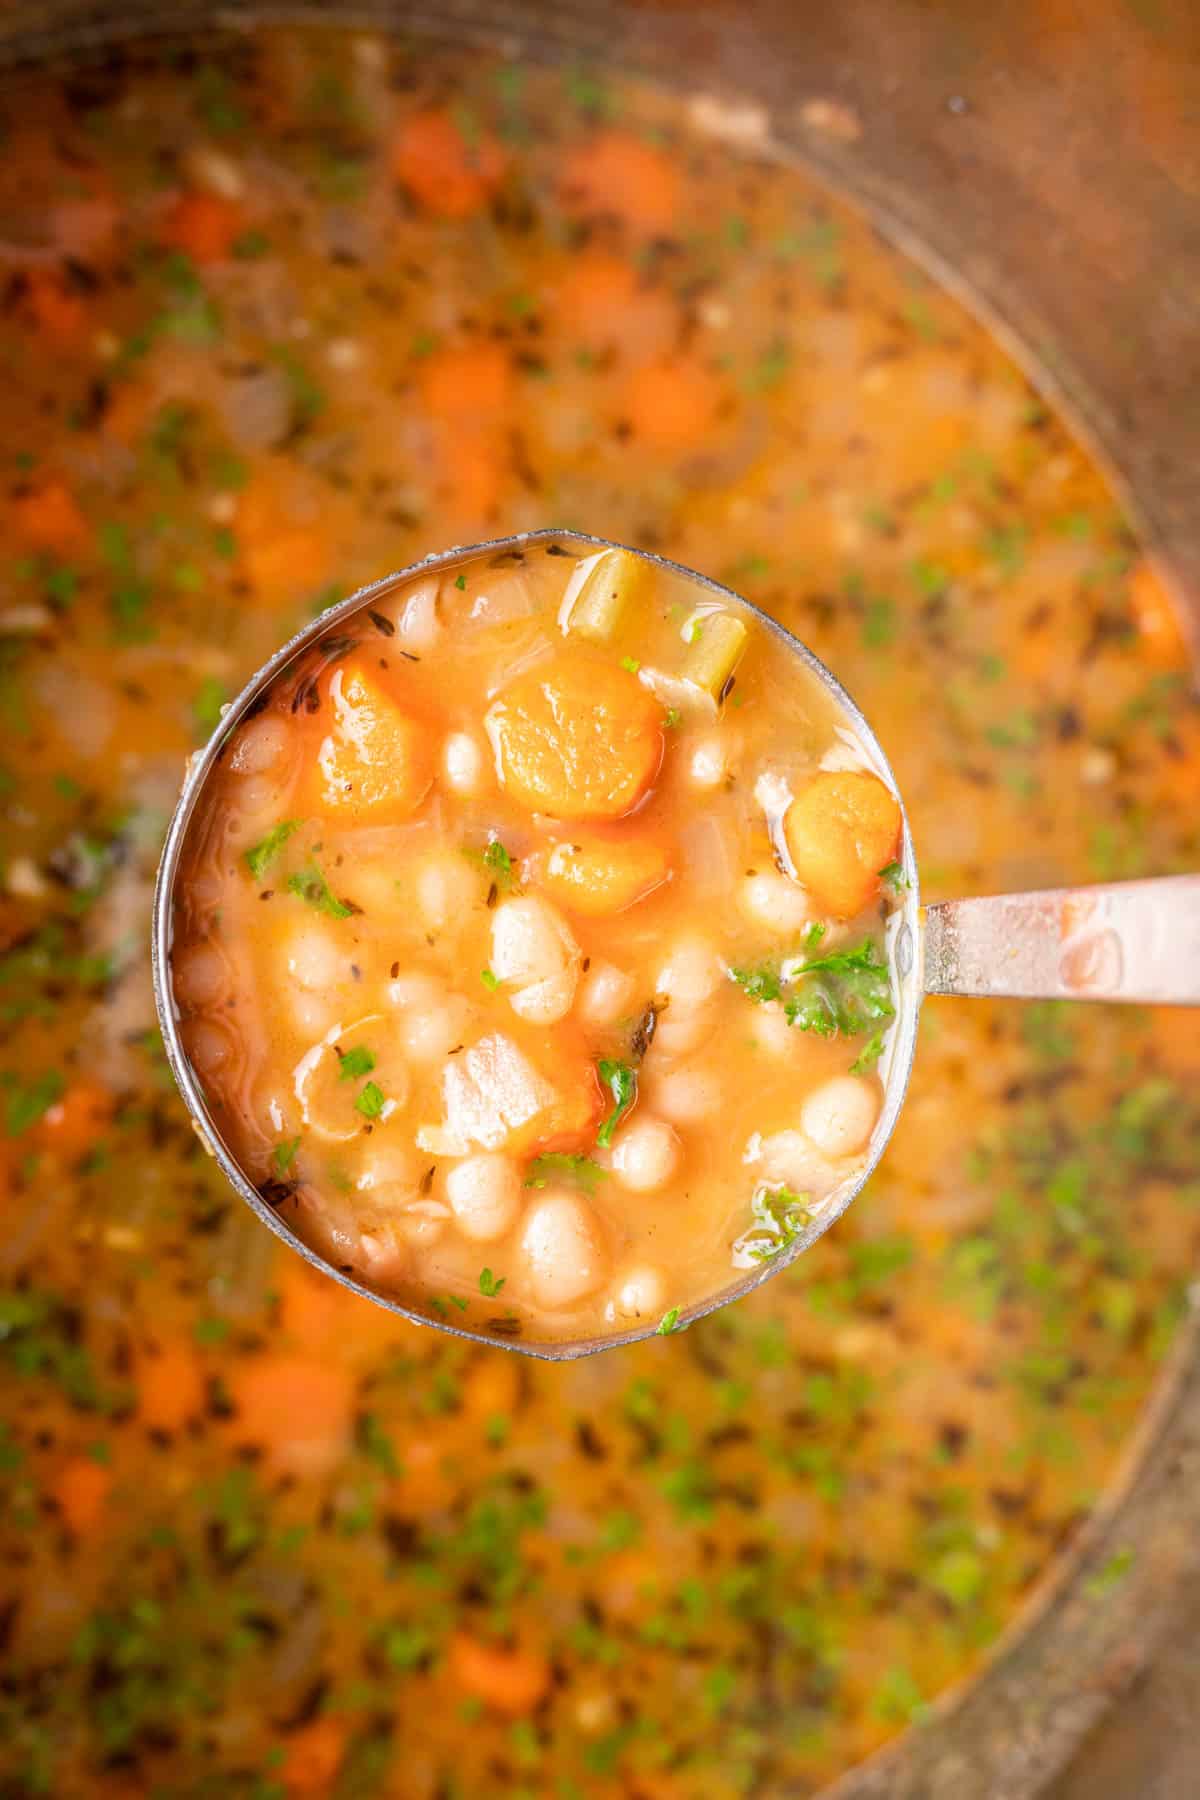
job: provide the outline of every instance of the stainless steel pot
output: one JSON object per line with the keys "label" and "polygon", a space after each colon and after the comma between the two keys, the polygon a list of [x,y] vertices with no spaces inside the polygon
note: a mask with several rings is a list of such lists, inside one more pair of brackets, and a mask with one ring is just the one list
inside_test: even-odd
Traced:
{"label": "stainless steel pot", "polygon": [[[235,33],[263,17],[383,25],[410,36],[495,45],[539,59],[618,58],[624,67],[765,111],[773,141],[864,208],[881,228],[984,315],[1065,409],[1102,459],[1175,591],[1194,642],[1200,651],[1200,517],[1193,478],[1200,465],[1200,342],[1194,306],[1200,287],[1200,9],[1113,0],[1020,0],[1000,9],[986,0],[933,10],[921,0],[843,0],[836,8],[778,0],[618,0],[600,8],[583,0],[445,0],[436,10],[397,3],[204,4],[204,0],[127,0],[120,7],[91,0],[10,0],[0,12],[0,66],[94,55],[138,39]],[[1154,1655],[1181,1585],[1200,1559],[1200,1333],[1187,1326],[1113,1486],[1068,1556],[1058,1564],[974,1681],[938,1702],[930,1720],[829,1790],[840,1800],[1010,1800],[1043,1792],[1097,1719]],[[1139,1552],[1124,1582],[1103,1592],[1090,1576],[1114,1551],[1133,1544]],[[1096,1769],[1086,1783],[1089,1794],[1127,1798]]]}

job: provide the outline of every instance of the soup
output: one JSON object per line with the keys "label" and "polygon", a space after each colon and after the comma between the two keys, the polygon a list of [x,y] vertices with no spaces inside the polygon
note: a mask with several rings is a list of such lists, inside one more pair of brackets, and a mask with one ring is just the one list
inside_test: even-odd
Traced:
{"label": "soup", "polygon": [[928,1001],[905,1114],[876,1176],[832,1232],[752,1296],[684,1332],[558,1367],[413,1327],[313,1276],[229,1190],[175,1097],[156,1034],[146,947],[154,866],[185,761],[256,666],[320,606],[428,548],[546,524],[583,527],[713,572],[790,625],[842,677],[893,754],[929,898],[1197,867],[1200,720],[1169,605],[1093,465],[981,327],[798,172],[717,142],[684,104],[580,70],[557,72],[292,30],[4,89],[2,358],[6,405],[0,1054],[4,1628],[0,1766],[14,1790],[80,1796],[553,1794],[687,1800],[816,1788],[898,1731],[984,1656],[1105,1490],[1184,1309],[1196,1253],[1197,1039],[1194,1014]]}
{"label": "soup", "polygon": [[[184,1043],[207,1088],[216,1122],[264,1197],[336,1267],[472,1326],[511,1337],[593,1336],[640,1325],[674,1329],[683,1309],[780,1254],[854,1182],[869,1151],[883,1099],[878,1070],[893,1015],[887,925],[903,886],[899,803],[870,767],[851,721],[816,674],[734,600],[619,549],[584,550],[561,536],[483,557],[368,600],[287,667],[225,743],[181,871],[171,966]],[[736,904],[715,912],[714,900],[734,870]]]}

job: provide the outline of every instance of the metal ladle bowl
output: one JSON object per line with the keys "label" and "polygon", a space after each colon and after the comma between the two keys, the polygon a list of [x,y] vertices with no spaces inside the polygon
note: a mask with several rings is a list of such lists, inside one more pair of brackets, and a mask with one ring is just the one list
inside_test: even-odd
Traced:
{"label": "metal ladle bowl", "polygon": [[[865,1184],[884,1154],[902,1108],[915,1053],[920,1007],[925,994],[1200,1004],[1200,874],[952,901],[921,909],[916,858],[905,814],[900,858],[908,887],[892,930],[890,949],[896,984],[896,1018],[883,1064],[884,1102],[866,1163],[841,1185],[783,1252],[715,1293],[679,1310],[678,1329],[743,1296],[795,1260],[840,1217]],[[304,627],[255,674],[229,706],[206,746],[193,758],[171,821],[157,875],[152,928],[152,965],[158,1015],[170,1067],[199,1134],[240,1196],[272,1230],[317,1269],[362,1297],[417,1323],[554,1362],[637,1342],[655,1334],[655,1322],[601,1336],[536,1342],[476,1330],[432,1316],[368,1285],[327,1262],[297,1234],[250,1180],[222,1136],[181,1040],[170,972],[176,886],[190,822],[228,740],[273,682],[325,637],[415,577],[541,544],[556,543],[584,553],[623,547],[587,534],[546,529],[439,552],[363,588]],[[869,763],[903,803],[894,774],[872,729],[834,675],[803,643],[762,610],[711,579],[649,552],[629,551],[655,566],[745,610],[824,686],[854,727]]]}

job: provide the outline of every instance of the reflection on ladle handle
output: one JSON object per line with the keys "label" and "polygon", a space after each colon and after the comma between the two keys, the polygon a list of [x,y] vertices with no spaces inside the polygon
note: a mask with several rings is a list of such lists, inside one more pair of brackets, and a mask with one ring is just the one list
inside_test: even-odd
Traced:
{"label": "reflection on ladle handle", "polygon": [[927,993],[938,994],[1200,1004],[1200,873],[1174,877],[954,901],[928,907],[924,914],[924,985]]}

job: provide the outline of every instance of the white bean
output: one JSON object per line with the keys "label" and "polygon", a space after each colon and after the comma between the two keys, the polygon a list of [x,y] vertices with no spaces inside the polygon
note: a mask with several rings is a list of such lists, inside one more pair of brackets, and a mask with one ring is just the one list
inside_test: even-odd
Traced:
{"label": "white bean", "polygon": [[320,993],[346,979],[349,974],[348,960],[329,931],[320,925],[306,923],[295,928],[283,942],[282,946],[286,970],[292,981],[310,993]]}
{"label": "white bean", "polygon": [[680,1142],[672,1126],[663,1120],[647,1116],[638,1116],[618,1134],[612,1153],[613,1170],[622,1186],[634,1192],[643,1193],[655,1192],[665,1186],[677,1169],[680,1158]]}
{"label": "white bean", "polygon": [[199,944],[183,952],[173,963],[173,984],[176,997],[185,1005],[194,1006],[211,1005],[221,995],[227,984],[227,970],[225,962],[219,951],[211,945]]}
{"label": "white bean", "polygon": [[393,1285],[403,1280],[409,1272],[412,1258],[405,1243],[391,1231],[374,1233],[362,1232],[359,1241],[359,1259],[361,1270],[368,1280]]}
{"label": "white bean", "polygon": [[665,1058],[672,1058],[687,1054],[699,1047],[715,1026],[714,1010],[706,1005],[687,1007],[672,1004],[669,1009],[659,1015],[653,1042]]}
{"label": "white bean", "polygon": [[661,1271],[650,1265],[637,1265],[626,1270],[617,1277],[614,1296],[605,1307],[605,1317],[607,1321],[625,1320],[630,1322],[661,1317],[664,1308],[665,1288]]}
{"label": "white bean", "polygon": [[477,740],[466,732],[454,732],[447,736],[442,747],[442,772],[447,785],[457,794],[467,796],[475,795],[481,787],[484,771],[484,753]]}
{"label": "white bean", "polygon": [[422,972],[397,977],[387,988],[388,998],[401,1014],[398,1030],[400,1043],[407,1056],[414,1062],[427,1064],[439,1061],[462,1042],[469,1023],[470,1009],[465,997],[448,993],[438,981]]}
{"label": "white bean", "polygon": [[607,1278],[608,1262],[595,1217],[586,1202],[576,1195],[562,1190],[545,1192],[527,1211],[521,1242],[530,1287],[537,1305],[549,1309],[569,1306],[594,1291]]}
{"label": "white bean", "polygon": [[685,1066],[658,1074],[649,1085],[648,1100],[658,1114],[675,1124],[691,1124],[715,1121],[720,1112],[722,1096],[720,1080],[715,1071],[693,1066]]}
{"label": "white bean", "polygon": [[580,954],[575,938],[557,911],[538,895],[505,900],[492,917],[491,971],[502,981],[513,984],[516,990],[509,997],[514,1010],[531,1022],[543,1025],[553,1023],[565,1016],[573,1004],[578,977]]}
{"label": "white bean", "polygon": [[449,1208],[442,1202],[431,1199],[420,1199],[406,1206],[396,1221],[398,1227],[410,1244],[419,1249],[427,1249],[436,1244],[443,1235],[450,1220]]}
{"label": "white bean", "polygon": [[215,1075],[229,1064],[234,1055],[234,1041],[228,1029],[212,1020],[195,1019],[183,1027],[184,1044],[193,1066],[202,1077]]}
{"label": "white bean", "polygon": [[286,758],[290,742],[288,728],[282,717],[267,714],[252,720],[240,728],[227,765],[237,773],[248,776],[265,774],[277,768]]}
{"label": "white bean", "polygon": [[753,923],[779,935],[790,935],[803,929],[812,919],[811,901],[803,889],[783,874],[773,870],[759,872],[744,879],[739,892],[739,906],[744,915]]}
{"label": "white bean", "polygon": [[406,1146],[389,1145],[370,1148],[359,1160],[359,1173],[354,1184],[356,1191],[373,1196],[376,1200],[392,1204],[416,1196],[423,1165],[421,1160]]}
{"label": "white bean", "polygon": [[792,1055],[797,1047],[793,1028],[789,1025],[782,1005],[777,1000],[756,1006],[748,1022],[749,1034],[756,1048],[773,1057],[783,1058]]}
{"label": "white bean", "polygon": [[418,581],[406,590],[397,621],[399,632],[405,647],[419,653],[431,651],[442,633],[442,625],[438,615],[439,577],[429,576]]}
{"label": "white bean", "polygon": [[700,1006],[716,992],[722,980],[721,966],[714,947],[709,940],[698,935],[678,940],[658,975],[656,985],[657,991],[668,996],[673,1004],[682,1010]]}
{"label": "white bean", "polygon": [[834,1158],[846,1157],[862,1150],[869,1141],[880,1111],[881,1097],[876,1084],[861,1077],[847,1074],[829,1079],[809,1093],[801,1107],[800,1124],[805,1135],[822,1154]]}
{"label": "white bean", "polygon": [[416,894],[418,906],[427,924],[438,931],[462,920],[463,915],[482,900],[477,877],[466,860],[457,853],[450,852],[427,858],[419,868],[416,880]]}
{"label": "white bean", "polygon": [[701,789],[710,790],[720,786],[726,777],[728,766],[725,742],[719,733],[714,733],[696,739],[691,748],[687,765],[689,779],[692,785]]}
{"label": "white bean", "polygon": [[579,996],[579,1014],[586,1024],[600,1026],[614,1023],[631,1009],[636,989],[634,979],[611,963],[594,961],[583,980]]}
{"label": "white bean", "polygon": [[453,1168],[446,1177],[446,1193],[460,1231],[474,1242],[492,1242],[502,1237],[512,1228],[520,1211],[522,1196],[521,1180],[516,1166],[506,1155],[483,1153],[468,1158]]}

